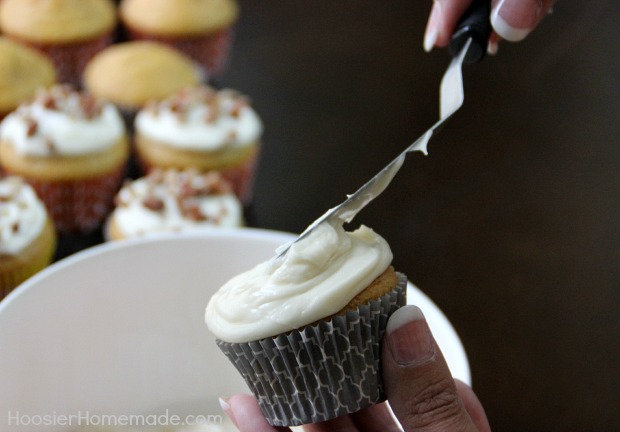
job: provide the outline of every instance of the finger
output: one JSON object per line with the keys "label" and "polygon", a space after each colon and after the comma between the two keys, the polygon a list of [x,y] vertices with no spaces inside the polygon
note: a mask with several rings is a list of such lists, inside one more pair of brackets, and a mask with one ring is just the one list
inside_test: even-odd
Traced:
{"label": "finger", "polygon": [[345,415],[334,419],[322,422],[306,425],[303,427],[304,432],[358,432],[358,430],[350,416]]}
{"label": "finger", "polygon": [[290,428],[278,427],[274,427],[270,425],[265,418],[255,398],[248,394],[238,394],[226,400],[220,398],[220,404],[225,412],[233,422],[240,432],[282,432],[286,431],[290,432]]}
{"label": "finger", "polygon": [[448,45],[451,37],[460,19],[466,10],[471,5],[472,0],[434,0],[433,5],[426,28],[424,39],[424,48],[428,53],[434,46],[443,47]]}
{"label": "finger", "polygon": [[415,306],[404,306],[395,312],[389,319],[382,349],[382,374],[386,391],[390,405],[406,432],[413,431],[444,431],[448,430],[475,431],[476,427],[457,392],[454,380],[422,314],[421,310]]}
{"label": "finger", "polygon": [[491,23],[495,31],[501,37],[509,41],[516,42],[524,39],[540,22],[551,10],[557,0],[492,0]]}
{"label": "finger", "polygon": [[455,379],[455,383],[457,391],[463,402],[465,408],[477,428],[481,432],[490,432],[491,430],[490,426],[483,407],[478,398],[470,386],[459,380]]}
{"label": "finger", "polygon": [[372,432],[376,431],[389,432],[400,432],[401,428],[397,424],[392,414],[390,409],[386,403],[380,403],[382,404],[377,404],[352,414],[351,417],[354,423],[361,432]]}

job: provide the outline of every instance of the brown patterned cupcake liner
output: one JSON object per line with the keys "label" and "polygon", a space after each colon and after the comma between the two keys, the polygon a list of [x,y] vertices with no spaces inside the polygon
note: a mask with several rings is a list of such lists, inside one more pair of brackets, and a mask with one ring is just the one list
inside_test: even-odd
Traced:
{"label": "brown patterned cupcake liner", "polygon": [[324,421],[357,411],[385,400],[380,367],[381,343],[390,315],[406,303],[406,277],[398,272],[399,281],[395,289],[379,298],[345,314],[274,337],[246,343],[230,343],[217,340],[217,344],[239,371],[256,398],[263,413],[272,426],[293,426]]}
{"label": "brown patterned cupcake liner", "polygon": [[119,189],[125,177],[125,164],[109,173],[82,179],[54,181],[49,181],[27,178],[26,180],[35,190],[40,198],[45,204],[57,230],[62,233],[87,233],[99,228],[113,207],[114,196]]}
{"label": "brown patterned cupcake liner", "polygon": [[127,36],[130,40],[150,40],[166,44],[174,48],[190,57],[201,67],[206,77],[207,82],[222,75],[228,65],[233,39],[233,32],[231,28],[225,28],[211,34],[203,36],[189,37],[171,37],[152,35],[129,28],[125,28]]}
{"label": "brown patterned cupcake liner", "polygon": [[76,88],[80,88],[82,73],[89,60],[97,53],[105,48],[113,42],[113,35],[110,33],[94,39],[83,41],[60,44],[44,44],[21,40],[12,36],[10,37],[19,42],[30,46],[45,54],[51,59],[55,66],[57,73],[58,82],[70,84]]}

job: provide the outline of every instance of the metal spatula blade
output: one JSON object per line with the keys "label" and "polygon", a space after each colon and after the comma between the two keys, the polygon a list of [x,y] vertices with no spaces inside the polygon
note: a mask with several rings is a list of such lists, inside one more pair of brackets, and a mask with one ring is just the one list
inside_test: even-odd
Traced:
{"label": "metal spatula blade", "polygon": [[464,104],[464,94],[462,74],[462,64],[471,41],[467,41],[458,55],[453,58],[441,81],[440,90],[440,120],[401,153],[377,174],[354,193],[348,196],[346,200],[337,206],[330,209],[314,222],[297,238],[291,242],[280,247],[276,252],[278,258],[284,255],[293,244],[310,234],[315,228],[325,221],[337,219],[343,222],[350,222],[357,213],[386,189],[404,162],[407,153],[415,151],[422,151],[425,155],[428,142],[435,131]]}
{"label": "metal spatula blade", "polygon": [[[472,7],[468,10],[462,23],[466,23],[465,27],[459,27],[451,45],[452,60],[443,76],[440,86],[440,119],[424,134],[402,152],[377,174],[343,202],[337,206],[330,209],[308,227],[297,239],[278,248],[276,252],[276,259],[284,256],[293,244],[309,235],[316,227],[325,222],[336,220],[342,223],[349,222],[370,202],[382,193],[390,183],[404,162],[407,153],[415,151],[421,151],[426,154],[427,144],[432,136],[444,122],[454,114],[464,103],[464,93],[462,73],[462,66],[464,62],[475,62],[480,60],[484,54],[490,33],[490,24],[479,25],[478,20],[488,21],[489,0],[474,0]],[[485,48],[479,47],[481,40]],[[477,34],[466,37],[472,32]],[[454,51],[457,46],[458,51]]]}

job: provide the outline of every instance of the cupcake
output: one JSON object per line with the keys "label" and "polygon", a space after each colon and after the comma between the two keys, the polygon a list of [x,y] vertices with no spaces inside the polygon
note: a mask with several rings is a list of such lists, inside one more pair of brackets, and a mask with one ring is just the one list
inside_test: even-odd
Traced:
{"label": "cupcake", "polygon": [[0,300],[14,288],[31,276],[46,267],[51,261],[55,252],[56,236],[52,222],[43,203],[37,196],[34,190],[19,177],[9,176],[0,179]]}
{"label": "cupcake", "polygon": [[136,40],[145,39],[158,41],[174,47],[189,56],[202,67],[208,78],[218,77],[223,71],[227,63],[232,43],[232,28],[238,17],[238,6],[235,0],[124,0],[120,3],[119,16],[127,37]]}
{"label": "cupcake", "polygon": [[6,117],[0,125],[0,164],[5,172],[22,176],[32,185],[46,205],[58,230],[62,232],[89,232],[99,227],[111,209],[114,196],[123,181],[129,150],[128,138],[119,112],[112,104],[104,103],[92,96],[75,91],[66,86],[55,86],[48,90],[39,92],[31,103],[21,105],[15,112]]}
{"label": "cupcake", "polygon": [[216,90],[207,86],[182,89],[170,97],[160,101],[151,103],[138,113],[135,122],[135,149],[137,157],[143,167],[147,171],[154,167],[183,169],[192,167],[202,171],[218,170],[232,183],[235,191],[245,205],[251,201],[252,186],[263,127],[260,119],[249,103],[246,97],[233,90]]}
{"label": "cupcake", "polygon": [[214,294],[207,305],[205,319],[218,345],[239,371],[255,396],[267,420],[274,426],[293,426],[324,421],[362,409],[385,400],[380,369],[381,341],[390,315],[405,303],[406,276],[395,272],[391,264],[392,254],[386,241],[369,228],[363,226],[352,232],[345,232],[341,223],[323,222],[310,234],[300,239],[283,255],[277,256],[231,279]]}
{"label": "cupcake", "polygon": [[82,71],[89,59],[96,53],[112,42],[117,22],[115,5],[109,0],[3,0],[0,4],[0,25],[5,35],[15,40],[36,48],[48,55],[56,66],[60,82],[79,86]]}
{"label": "cupcake", "polygon": [[113,103],[119,107],[125,116],[129,127],[137,111],[145,106],[147,102],[164,98],[185,87],[199,85],[201,78],[199,71],[188,57],[173,49],[160,43],[139,41],[141,42],[127,42],[113,45],[103,50],[94,57],[85,68],[83,79],[84,86],[92,94]]}
{"label": "cupcake", "polygon": [[56,73],[53,65],[49,59],[37,51],[14,42],[4,37],[0,37],[0,120],[16,108],[23,102],[33,97],[37,89],[52,86],[56,81]]}
{"label": "cupcake", "polygon": [[146,176],[126,183],[118,193],[115,200],[116,206],[108,220],[105,232],[107,241],[148,236],[163,233],[192,231],[225,227],[241,227],[244,223],[241,203],[233,193],[229,184],[216,172],[202,174],[194,170],[179,171],[175,170],[154,170]]}

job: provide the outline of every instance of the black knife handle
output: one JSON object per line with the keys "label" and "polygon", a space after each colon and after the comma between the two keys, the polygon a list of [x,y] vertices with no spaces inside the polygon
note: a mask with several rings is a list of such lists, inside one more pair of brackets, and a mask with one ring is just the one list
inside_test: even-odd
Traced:
{"label": "black knife handle", "polygon": [[474,0],[461,19],[451,39],[449,47],[450,55],[454,57],[462,48],[470,37],[472,42],[465,57],[464,62],[469,64],[478,62],[482,60],[486,53],[490,36],[492,29],[490,21],[490,12],[491,4],[490,0]]}

